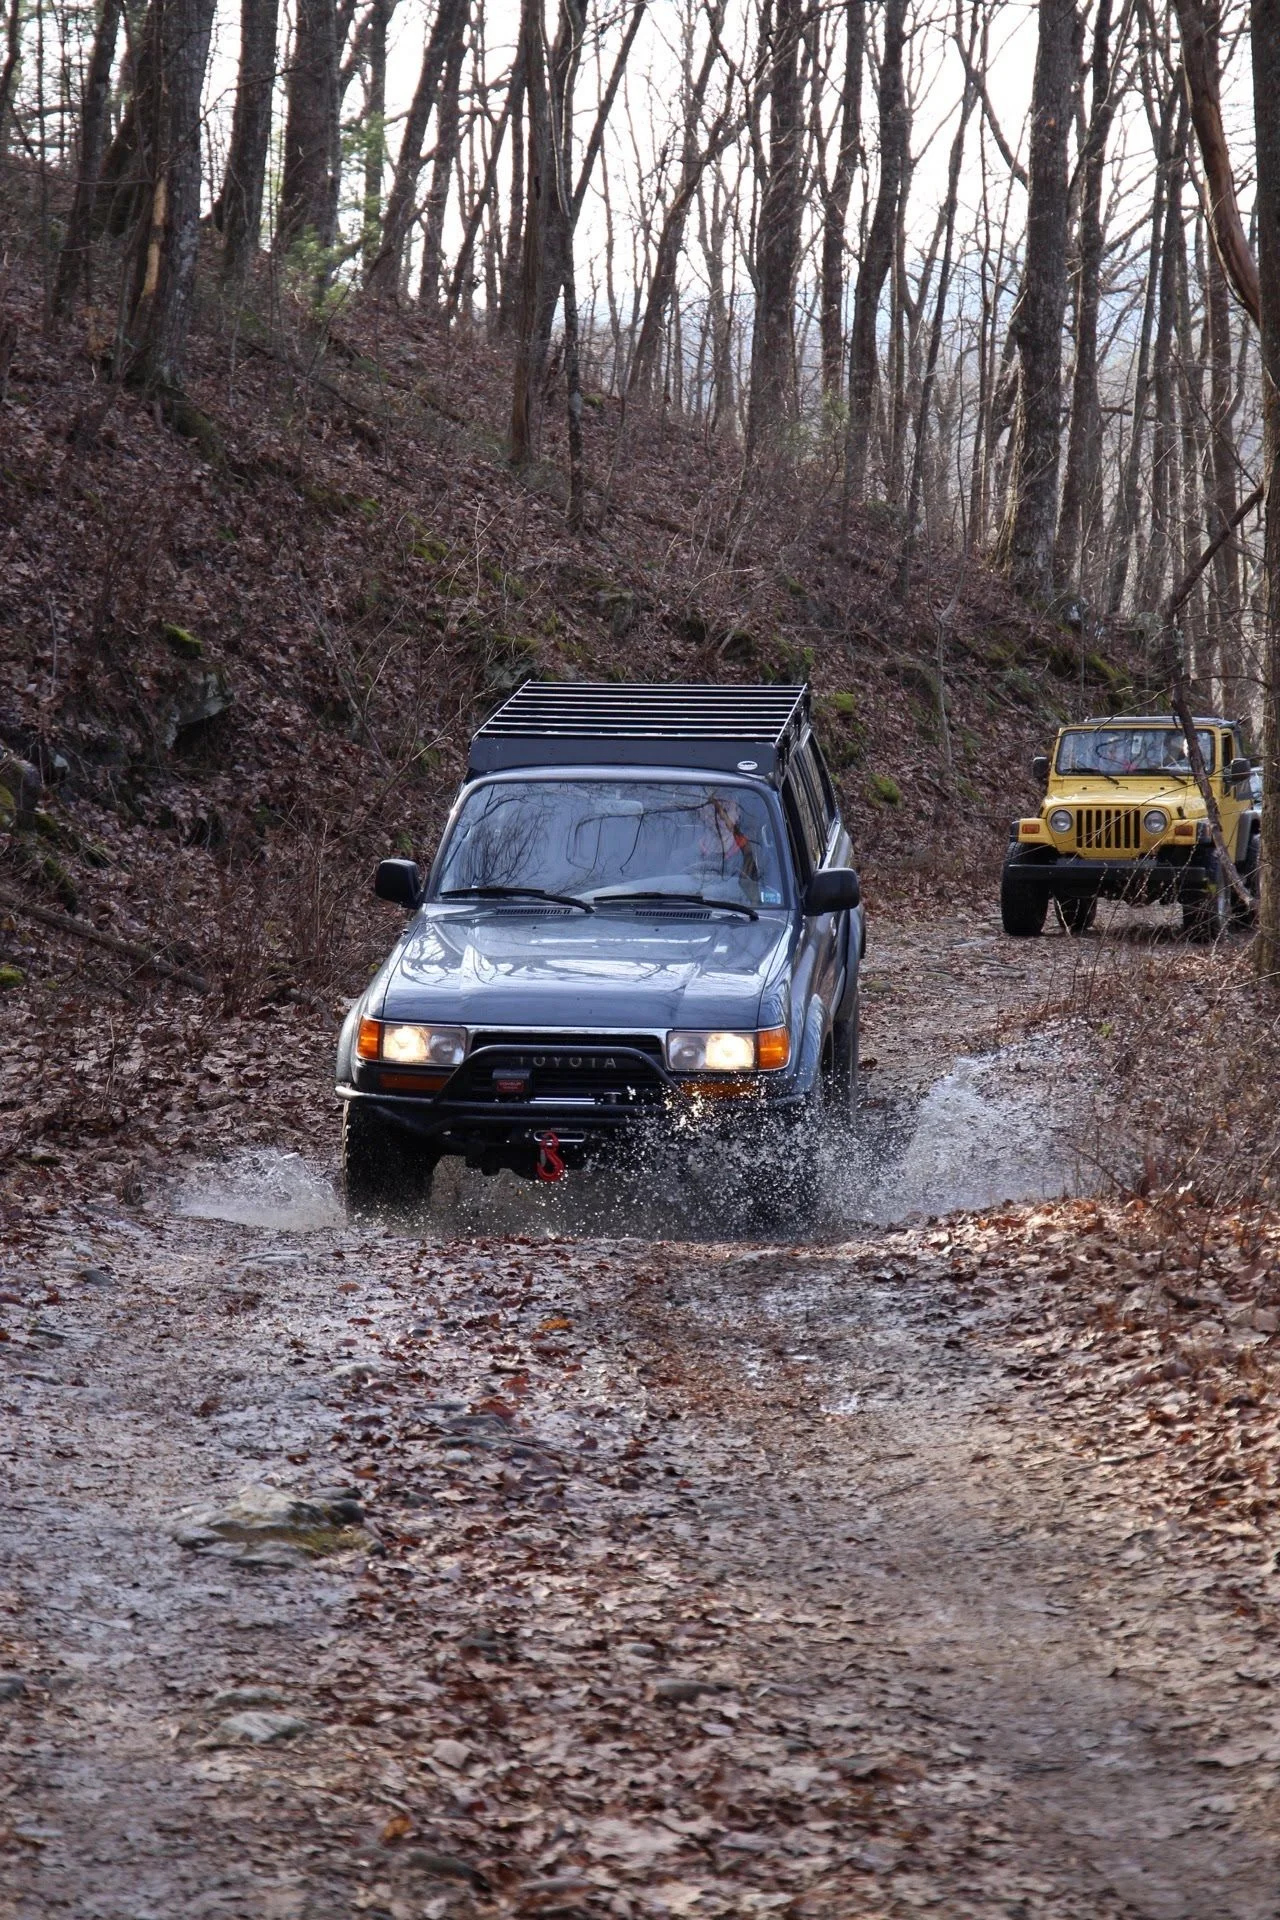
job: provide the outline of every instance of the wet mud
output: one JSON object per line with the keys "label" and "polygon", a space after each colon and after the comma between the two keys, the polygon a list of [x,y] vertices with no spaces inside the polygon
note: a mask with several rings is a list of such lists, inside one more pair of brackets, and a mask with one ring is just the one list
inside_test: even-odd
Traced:
{"label": "wet mud", "polygon": [[1273,1604],[1271,1567],[1217,1569],[1148,1509],[1143,1484],[1074,1451],[1060,1403],[1038,1398],[1003,1358],[1011,1300],[955,1281],[950,1213],[1092,1190],[1105,1176],[1087,1154],[1100,1112],[1076,985],[1081,967],[1123,964],[1123,941],[1004,943],[987,923],[954,921],[930,935],[888,930],[869,957],[860,1122],[825,1141],[821,1216],[760,1242],[728,1236],[689,1179],[558,1190],[455,1174],[427,1222],[348,1222],[334,1195],[331,1147],[192,1162],[137,1208],[86,1193],[56,1196],[3,1250],[0,1377],[8,1461],[0,1624],[0,1916],[124,1920],[585,1914],[1050,1916],[1052,1920],[1270,1920],[1277,1906],[1280,1738],[1262,1608]]}

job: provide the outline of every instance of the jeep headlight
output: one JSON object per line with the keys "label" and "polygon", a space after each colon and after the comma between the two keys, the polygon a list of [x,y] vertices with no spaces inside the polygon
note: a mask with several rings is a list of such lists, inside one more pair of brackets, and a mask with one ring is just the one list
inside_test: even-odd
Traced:
{"label": "jeep headlight", "polygon": [[387,1023],[366,1018],[361,1021],[357,1042],[357,1055],[363,1060],[381,1060],[399,1065],[455,1067],[461,1064],[466,1054],[466,1030],[459,1027],[437,1027],[405,1023]]}
{"label": "jeep headlight", "polygon": [[1146,812],[1143,816],[1143,828],[1149,835],[1158,836],[1164,833],[1169,825],[1169,815],[1157,807]]}
{"label": "jeep headlight", "polygon": [[757,1070],[776,1070],[787,1066],[790,1058],[790,1037],[786,1027],[760,1031],[672,1031],[667,1038],[667,1064],[673,1072],[741,1073]]}
{"label": "jeep headlight", "polygon": [[1065,834],[1071,831],[1073,823],[1073,817],[1070,811],[1061,807],[1050,812],[1048,816],[1048,825],[1055,834]]}

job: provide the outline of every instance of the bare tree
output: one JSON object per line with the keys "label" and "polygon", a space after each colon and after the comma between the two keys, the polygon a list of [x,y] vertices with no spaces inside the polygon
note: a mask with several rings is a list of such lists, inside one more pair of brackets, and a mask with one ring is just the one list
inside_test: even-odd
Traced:
{"label": "bare tree", "polygon": [[220,196],[215,208],[215,223],[223,232],[222,274],[229,283],[243,279],[259,246],[267,160],[270,140],[272,100],[277,68],[278,0],[241,0],[239,68],[229,149]]}
{"label": "bare tree", "polygon": [[284,137],[284,161],[275,245],[278,252],[287,253],[306,237],[325,255],[332,249],[336,236],[339,183],[336,163],[339,147],[339,38],[336,0],[298,0],[294,43],[287,72],[287,110]]}
{"label": "bare tree", "polygon": [[1069,201],[1069,144],[1073,99],[1081,52],[1082,20],[1074,0],[1042,0],[1033,88],[1025,254],[1021,291],[1010,328],[1019,360],[1011,476],[1000,553],[1014,583],[1023,593],[1050,596],[1058,501],[1058,471],[1061,429],[1062,341],[1067,291],[1067,248]]}
{"label": "bare tree", "polygon": [[138,107],[146,122],[146,150],[151,158],[148,204],[135,249],[134,289],[127,331],[125,375],[129,383],[170,397],[181,391],[194,288],[199,231],[201,168],[201,96],[209,49],[215,0],[152,0],[147,22],[152,83]]}
{"label": "bare tree", "polygon": [[[106,140],[112,70],[122,11],[122,0],[103,0],[85,77],[81,110],[76,185],[55,281],[52,305],[55,316],[66,316],[77,291],[89,292],[90,251],[93,227],[93,214]],[[0,94],[0,135],[2,139],[3,98]]]}
{"label": "bare tree", "polygon": [[878,363],[876,331],[880,299],[894,259],[901,187],[907,146],[908,124],[903,75],[906,0],[886,0],[877,92],[880,154],[877,197],[857,279],[849,352],[849,415],[845,464],[846,498],[863,499]]}

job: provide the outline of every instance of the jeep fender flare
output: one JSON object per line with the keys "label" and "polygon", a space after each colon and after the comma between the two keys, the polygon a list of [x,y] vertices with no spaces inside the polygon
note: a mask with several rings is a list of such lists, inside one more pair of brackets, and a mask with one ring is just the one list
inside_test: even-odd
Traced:
{"label": "jeep fender flare", "polygon": [[1242,815],[1238,827],[1235,863],[1238,867],[1247,859],[1251,840],[1261,832],[1261,816],[1255,811],[1249,811]]}

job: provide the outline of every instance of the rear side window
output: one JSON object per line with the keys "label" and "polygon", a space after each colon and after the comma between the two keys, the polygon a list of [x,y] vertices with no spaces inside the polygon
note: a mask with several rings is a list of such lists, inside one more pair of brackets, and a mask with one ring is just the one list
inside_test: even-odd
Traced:
{"label": "rear side window", "polygon": [[827,770],[815,740],[810,736],[803,748],[799,757],[811,787],[824,828],[828,834],[838,816],[838,807],[833,787]]}
{"label": "rear side window", "polygon": [[807,784],[799,775],[800,769],[795,765],[787,775],[784,784],[784,794],[788,811],[800,835],[804,857],[810,873],[820,868],[825,848],[826,832],[819,819],[815,803],[808,790]]}

